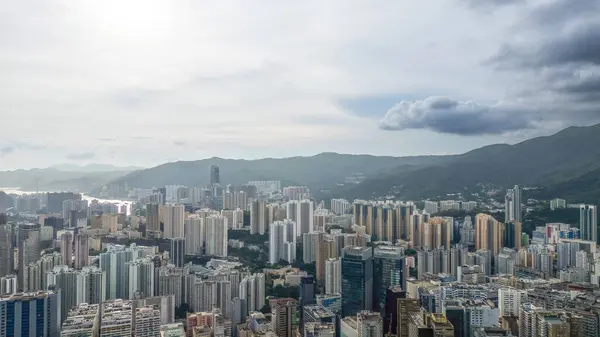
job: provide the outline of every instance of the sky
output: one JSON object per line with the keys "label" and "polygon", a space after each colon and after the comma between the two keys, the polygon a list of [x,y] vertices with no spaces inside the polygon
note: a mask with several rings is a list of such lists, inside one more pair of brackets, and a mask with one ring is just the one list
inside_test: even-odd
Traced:
{"label": "sky", "polygon": [[210,157],[243,158],[282,157],[332,152],[399,156],[460,153],[492,143],[516,143],[532,137],[548,135],[571,125],[588,125],[600,122],[600,2],[596,0],[371,0],[240,1],[168,0],[78,0],[0,0],[0,170],[51,166],[58,163],[154,166],[168,161],[201,159]]}

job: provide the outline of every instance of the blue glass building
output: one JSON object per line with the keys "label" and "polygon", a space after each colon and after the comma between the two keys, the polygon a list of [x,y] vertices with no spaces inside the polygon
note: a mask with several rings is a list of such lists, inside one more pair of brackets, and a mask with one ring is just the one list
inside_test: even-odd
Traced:
{"label": "blue glass building", "polygon": [[370,310],[373,306],[373,254],[371,248],[352,246],[348,246],[343,249],[342,254],[341,270],[342,278],[342,317],[353,316],[362,310]]}
{"label": "blue glass building", "polygon": [[25,337],[54,337],[60,335],[61,316],[60,291],[42,291],[34,293],[21,293],[0,297],[0,330],[0,337],[20,336]]}

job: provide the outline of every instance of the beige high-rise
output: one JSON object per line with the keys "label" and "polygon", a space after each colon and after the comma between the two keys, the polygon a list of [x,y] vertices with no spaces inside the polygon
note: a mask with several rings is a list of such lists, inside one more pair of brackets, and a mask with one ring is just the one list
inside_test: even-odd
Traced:
{"label": "beige high-rise", "polygon": [[482,249],[491,251],[494,256],[499,254],[503,247],[503,224],[499,222],[490,215],[486,214],[477,214],[475,220],[475,242],[477,250]]}

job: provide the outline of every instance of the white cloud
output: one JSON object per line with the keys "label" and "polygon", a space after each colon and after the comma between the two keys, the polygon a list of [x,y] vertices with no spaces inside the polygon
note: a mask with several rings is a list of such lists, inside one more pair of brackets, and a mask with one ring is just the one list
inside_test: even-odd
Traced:
{"label": "white cloud", "polygon": [[244,1],[207,1],[107,0],[99,1],[26,0],[3,2],[0,12],[0,116],[2,120],[0,147],[23,137],[47,146],[44,152],[15,151],[0,161],[0,169],[52,165],[73,153],[94,153],[94,161],[148,166],[172,159],[197,159],[210,156],[247,157],[305,155],[323,151],[356,152],[397,155],[458,152],[489,142],[516,139],[481,136],[476,143],[442,135],[441,143],[400,149],[393,144],[415,142],[422,137],[417,133],[385,133],[377,130],[377,121],[358,117],[341,110],[336,102],[343,97],[357,97],[390,93],[438,92],[465,100],[502,100],[512,83],[480,62],[494,53],[509,26],[516,7],[483,13],[443,0],[399,2],[382,1],[317,1],[287,2],[267,0],[260,4]]}

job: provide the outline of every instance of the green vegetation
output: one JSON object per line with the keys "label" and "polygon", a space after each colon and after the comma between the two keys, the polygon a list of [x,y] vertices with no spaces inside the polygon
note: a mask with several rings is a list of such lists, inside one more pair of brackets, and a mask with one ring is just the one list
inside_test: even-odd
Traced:
{"label": "green vegetation", "polygon": [[550,185],[550,194],[545,196],[550,198],[558,196],[565,197],[571,200],[583,199],[597,202],[600,198],[600,124],[588,127],[571,127],[551,136],[531,139],[515,145],[500,144],[483,147],[457,156],[449,156],[439,162],[415,170],[400,169],[388,174],[381,174],[355,186],[341,188],[335,194],[350,199],[357,197],[369,198],[373,196],[384,196],[392,191],[397,197],[412,199],[443,196],[449,193],[463,193],[478,192],[480,183],[506,188],[515,184],[526,185]]}
{"label": "green vegetation", "polygon": [[228,239],[233,239],[242,241],[246,244],[263,246],[262,245],[269,240],[269,235],[266,233],[262,235],[256,234],[250,235],[249,231],[243,230],[228,230]]}
{"label": "green vegetation", "polygon": [[271,296],[279,298],[294,298],[298,299],[299,297],[299,287],[297,286],[284,286],[278,285],[266,291],[267,296]]}
{"label": "green vegetation", "polygon": [[548,223],[565,223],[570,224],[573,226],[577,226],[579,222],[579,210],[570,208],[551,210],[548,208],[543,208],[534,210],[524,215],[522,231],[531,236],[532,231],[534,230],[536,226],[542,226]]}
{"label": "green vegetation", "polygon": [[255,272],[261,272],[263,269],[268,267],[268,256],[265,252],[261,251],[252,250],[247,248],[235,248],[229,247],[228,251],[228,255],[233,257],[237,257],[240,261],[249,267],[250,271]]}
{"label": "green vegetation", "polygon": [[112,182],[115,183],[126,183],[131,187],[147,187],[177,184],[188,186],[204,186],[209,183],[209,175],[196,173],[201,172],[208,172],[211,165],[219,165],[221,177],[227,177],[227,182],[235,185],[245,183],[251,180],[279,180],[286,184],[300,184],[308,186],[311,190],[318,191],[322,189],[333,188],[347,176],[357,173],[362,173],[368,176],[373,176],[393,170],[397,171],[417,166],[433,164],[446,159],[442,156],[392,157],[385,157],[366,155],[351,155],[332,153],[324,153],[313,156],[307,157],[295,157],[279,159],[271,158],[255,160],[240,160],[216,158],[194,161],[181,161],[165,164],[145,170],[136,171]]}
{"label": "green vegetation", "polygon": [[186,318],[188,313],[192,313],[193,311],[189,305],[190,304],[184,303],[183,303],[178,307],[176,307],[175,312],[175,318],[178,319],[184,319]]}

